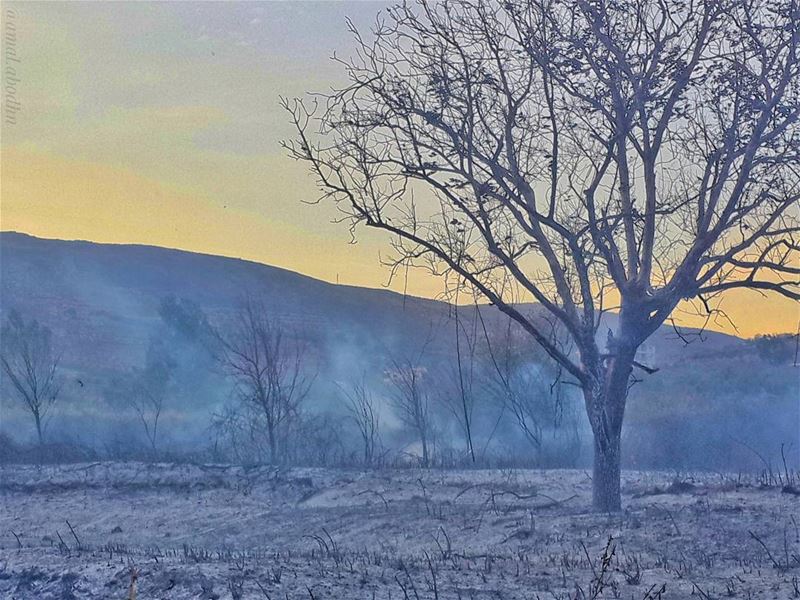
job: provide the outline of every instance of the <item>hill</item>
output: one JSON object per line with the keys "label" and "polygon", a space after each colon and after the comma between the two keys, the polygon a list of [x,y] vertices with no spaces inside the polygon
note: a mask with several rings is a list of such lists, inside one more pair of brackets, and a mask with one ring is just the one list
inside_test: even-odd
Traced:
{"label": "hill", "polygon": [[[258,298],[276,317],[302,328],[320,355],[329,380],[340,374],[382,369],[387,352],[416,348],[435,325],[447,319],[451,308],[444,302],[405,296],[390,291],[331,284],[282,269],[243,260],[140,245],[115,245],[78,241],[45,240],[12,231],[0,233],[0,318],[13,308],[49,326],[63,355],[63,366],[68,374],[63,393],[73,400],[69,411],[77,421],[108,416],[112,411],[103,403],[103,391],[114,374],[141,364],[151,338],[162,335],[159,308],[166,297],[189,299],[214,320],[233,313],[244,295]],[[751,341],[706,331],[701,339],[687,347],[670,328],[661,328],[645,346],[647,361],[662,370],[635,388],[628,414],[650,444],[653,430],[663,430],[664,422],[678,432],[707,418],[756,412],[757,438],[770,435],[762,429],[786,422],[786,410],[797,412],[797,369],[765,360]],[[230,393],[218,377],[204,382],[202,392],[187,396],[180,410],[201,420]],[[736,421],[729,428],[719,421],[707,424],[715,435],[703,430],[694,432],[698,440],[724,437],[743,428]],[[332,387],[323,385],[318,404],[331,405]],[[450,347],[437,338],[432,353],[447,354]],[[489,322],[499,318],[498,311],[488,306],[481,309]],[[7,424],[12,414],[6,391],[3,400]],[[746,426],[755,427],[752,419],[747,417]]]}
{"label": "hill", "polygon": [[404,336],[415,324],[438,318],[447,307],[435,301],[403,296],[392,292],[330,284],[283,269],[243,260],[140,245],[118,245],[42,239],[13,232],[2,232],[0,238],[0,312],[15,307],[49,325],[66,350],[65,358],[68,365],[77,369],[123,366],[145,342],[148,334],[159,318],[158,309],[163,298],[173,296],[192,300],[208,314],[217,315],[232,312],[245,295],[256,297],[282,320],[294,321],[320,333],[333,333],[368,327],[374,337],[388,341],[399,332]]}
{"label": "hill", "polygon": [[[317,336],[365,335],[386,345],[400,341],[449,315],[449,307],[443,302],[398,294],[392,291],[331,284],[284,269],[243,260],[143,245],[123,245],[43,239],[15,232],[1,232],[0,237],[0,314],[14,307],[50,326],[65,351],[66,364],[76,370],[101,367],[115,368],[129,364],[131,355],[141,350],[159,317],[158,309],[162,299],[172,296],[191,300],[211,316],[233,312],[244,296],[256,297],[283,321],[297,322]],[[706,332],[701,343],[685,346],[669,328],[662,329],[648,344],[662,366],[689,359],[747,352],[746,341],[720,333]],[[492,308],[484,307],[485,313],[497,313]]]}

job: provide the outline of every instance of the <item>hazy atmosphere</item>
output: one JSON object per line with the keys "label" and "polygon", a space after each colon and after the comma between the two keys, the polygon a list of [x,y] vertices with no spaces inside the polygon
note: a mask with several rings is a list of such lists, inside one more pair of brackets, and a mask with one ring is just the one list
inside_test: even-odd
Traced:
{"label": "hazy atmosphere", "polygon": [[281,2],[3,2],[2,7],[2,129],[0,161],[0,597],[17,599],[148,598],[563,599],[800,598],[800,7],[795,0],[626,0],[616,3],[563,0],[437,0],[325,2],[293,0]]}

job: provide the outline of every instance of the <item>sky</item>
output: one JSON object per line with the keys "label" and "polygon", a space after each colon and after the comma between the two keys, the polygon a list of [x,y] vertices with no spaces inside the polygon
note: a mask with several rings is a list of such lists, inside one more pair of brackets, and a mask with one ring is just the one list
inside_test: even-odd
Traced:
{"label": "sky", "polygon": [[[389,274],[379,259],[391,252],[381,232],[361,231],[353,245],[346,225],[333,222],[338,214],[331,205],[309,205],[318,195],[307,167],[288,158],[279,143],[293,135],[287,114],[279,107],[279,96],[292,97],[342,84],[345,73],[330,58],[335,52],[346,57],[352,48],[345,22],[347,16],[360,28],[368,28],[385,3],[288,1],[263,3],[138,2],[2,3],[4,33],[11,22],[16,37],[12,48],[4,41],[4,109],[8,110],[8,65],[14,66],[13,101],[17,103],[15,123],[2,125],[0,164],[0,228],[50,238],[148,244],[249,259],[289,269],[332,282],[369,287],[385,286]],[[763,297],[754,292],[737,292],[722,303],[743,336],[797,330],[798,306],[789,300]],[[410,274],[408,293],[435,297],[442,282],[422,272]],[[722,320],[711,328],[732,331]]]}

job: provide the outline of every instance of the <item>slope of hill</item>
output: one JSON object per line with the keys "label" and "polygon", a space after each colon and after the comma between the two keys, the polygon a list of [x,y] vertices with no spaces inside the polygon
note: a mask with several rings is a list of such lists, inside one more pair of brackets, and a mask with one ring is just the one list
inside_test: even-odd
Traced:
{"label": "slope of hill", "polygon": [[190,299],[210,315],[233,311],[244,296],[256,297],[282,320],[302,322],[304,328],[326,333],[368,327],[375,337],[386,340],[400,332],[406,335],[416,324],[438,318],[446,308],[438,302],[416,298],[405,298],[393,292],[334,285],[282,269],[247,261],[148,246],[99,244],[81,241],[48,240],[11,232],[3,232],[0,238],[0,312],[16,308],[50,326],[66,351],[65,358],[69,365],[84,369],[90,365],[119,366],[126,362],[128,353],[142,344],[154,322],[158,320],[158,307],[163,298],[173,296]]}
{"label": "slope of hill", "polygon": [[[163,298],[174,296],[191,300],[212,316],[232,312],[245,296],[256,297],[280,319],[295,322],[319,336],[340,336],[357,332],[387,345],[417,333],[448,315],[448,306],[441,302],[402,295],[391,291],[331,284],[276,267],[235,259],[142,245],[118,245],[43,239],[13,232],[1,232],[0,237],[0,314],[14,307],[50,326],[65,350],[66,363],[76,369],[123,366],[130,360],[129,353],[141,347],[154,323],[159,320],[158,307]],[[739,352],[746,348],[742,339],[708,331],[703,342],[687,347],[666,327],[647,343],[660,364]],[[610,315],[607,322],[613,325],[614,315]],[[487,307],[487,314],[497,312]]]}

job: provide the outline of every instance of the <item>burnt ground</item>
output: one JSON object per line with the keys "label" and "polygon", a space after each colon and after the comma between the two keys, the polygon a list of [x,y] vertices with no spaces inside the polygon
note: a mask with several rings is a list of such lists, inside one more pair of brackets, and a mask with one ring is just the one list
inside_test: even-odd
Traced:
{"label": "burnt ground", "polygon": [[586,471],[478,470],[446,471],[405,469],[377,471],[254,468],[196,465],[98,463],[57,467],[5,466],[0,471],[0,599],[128,599],[132,571],[137,573],[137,599],[232,598],[295,599],[563,599],[608,598],[638,599],[800,598],[800,496],[737,476],[624,472],[624,512],[607,516],[590,512],[591,481]]}

